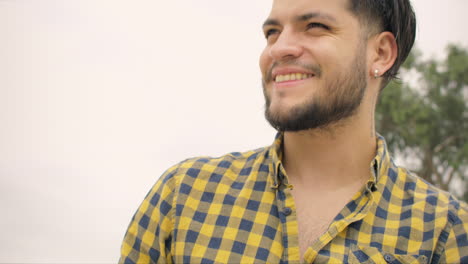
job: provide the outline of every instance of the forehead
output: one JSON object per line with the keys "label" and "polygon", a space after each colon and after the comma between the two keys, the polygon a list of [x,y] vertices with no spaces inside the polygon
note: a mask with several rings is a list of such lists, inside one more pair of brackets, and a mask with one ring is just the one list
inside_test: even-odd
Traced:
{"label": "forehead", "polygon": [[311,12],[323,14],[328,15],[335,17],[339,20],[345,15],[352,15],[348,8],[349,0],[273,0],[272,8],[269,17],[270,18],[285,20],[294,17],[303,13]]}

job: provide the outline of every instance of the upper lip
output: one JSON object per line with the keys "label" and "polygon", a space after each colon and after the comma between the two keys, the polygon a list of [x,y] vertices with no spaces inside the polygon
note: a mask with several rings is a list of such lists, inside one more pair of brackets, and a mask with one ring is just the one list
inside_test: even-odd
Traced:
{"label": "upper lip", "polygon": [[295,73],[310,74],[315,75],[315,73],[304,69],[299,67],[276,67],[272,72],[272,76],[273,80],[279,75],[283,75]]}

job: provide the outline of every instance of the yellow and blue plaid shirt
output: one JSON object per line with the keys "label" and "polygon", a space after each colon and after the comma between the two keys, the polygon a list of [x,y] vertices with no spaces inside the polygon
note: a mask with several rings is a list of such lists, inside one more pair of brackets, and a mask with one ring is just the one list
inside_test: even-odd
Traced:
{"label": "yellow and blue plaid shirt", "polygon": [[[244,153],[233,153],[217,158],[202,157],[187,160],[169,169],[157,182],[148,194],[131,221],[122,244],[120,263],[300,263],[298,235],[298,225],[294,202],[287,176],[281,163],[282,137],[280,133],[272,146]],[[327,231],[306,250],[303,261],[313,263],[468,263],[468,206],[392,163],[383,138],[379,138],[377,154],[370,167],[373,176],[342,210],[329,226]]]}

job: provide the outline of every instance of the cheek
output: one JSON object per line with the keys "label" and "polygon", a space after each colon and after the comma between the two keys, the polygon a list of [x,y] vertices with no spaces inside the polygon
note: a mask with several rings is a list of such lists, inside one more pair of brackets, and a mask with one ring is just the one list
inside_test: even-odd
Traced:
{"label": "cheek", "polygon": [[262,75],[265,76],[269,66],[271,62],[270,56],[269,55],[269,51],[266,49],[264,49],[260,56],[259,60],[259,64],[261,71]]}

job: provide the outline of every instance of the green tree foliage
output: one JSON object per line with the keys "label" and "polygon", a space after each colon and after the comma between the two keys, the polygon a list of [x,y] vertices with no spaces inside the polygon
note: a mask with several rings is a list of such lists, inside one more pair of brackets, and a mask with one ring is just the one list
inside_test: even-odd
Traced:
{"label": "green tree foliage", "polygon": [[460,46],[449,45],[447,49],[447,56],[442,60],[431,59],[423,60],[419,51],[415,50],[402,67],[402,81],[392,81],[381,93],[376,115],[376,122],[377,130],[386,138],[390,151],[398,156],[403,161],[404,165],[414,164],[409,168],[427,181],[441,188],[458,194],[468,201],[468,103],[468,51]]}

